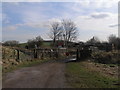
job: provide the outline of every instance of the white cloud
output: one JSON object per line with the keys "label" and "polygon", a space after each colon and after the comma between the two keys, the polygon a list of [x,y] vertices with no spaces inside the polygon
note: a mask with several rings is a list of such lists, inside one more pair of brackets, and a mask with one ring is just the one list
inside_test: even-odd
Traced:
{"label": "white cloud", "polygon": [[3,27],[3,30],[16,30],[17,28],[17,26],[11,26],[13,25],[9,26]]}
{"label": "white cloud", "polygon": [[110,14],[108,13],[92,13],[91,16],[92,18],[97,19],[109,18]]}
{"label": "white cloud", "polygon": [[[117,35],[118,31],[118,27],[112,27],[111,29],[110,25],[118,24],[118,18],[117,14],[108,13],[106,14],[110,17],[98,19],[94,18],[91,17],[92,14],[95,14],[93,13],[87,16],[79,16],[74,19],[75,22],[77,26],[81,33],[81,29],[82,31],[86,31],[86,33],[88,33],[88,37],[87,35],[88,38],[89,34],[92,34],[89,36],[97,35],[97,36],[101,38],[99,39],[106,40],[107,38],[107,36],[111,35],[109,34],[113,34]],[[86,36],[81,37],[84,39]],[[103,15],[103,12],[102,13]]]}
{"label": "white cloud", "polygon": [[[27,1],[25,2],[34,1],[40,1],[38,2],[42,1],[45,2],[43,1],[48,2],[50,1],[48,0],[26,0],[28,1],[24,0],[4,0],[4,2],[9,1],[13,2],[11,1],[18,1],[16,2],[21,1]],[[60,2],[69,2],[67,1],[71,2],[75,1],[74,2],[84,1],[82,0],[63,0],[65,1],[57,0],[51,0],[53,3],[53,1]],[[120,1],[118,0],[98,0],[100,1],[96,0],[83,0],[86,1],[93,1],[102,2],[113,1],[117,2],[115,1]]]}
{"label": "white cloud", "polygon": [[120,25],[120,24],[112,24],[114,25],[110,25],[109,27],[114,28],[115,27],[119,27]]}
{"label": "white cloud", "polygon": [[[115,34],[119,33],[117,32],[118,28],[116,27],[111,27],[109,26],[114,25],[118,23],[118,18],[117,14],[118,13],[114,14],[107,12],[93,12],[91,8],[97,9],[98,8],[110,8],[115,6],[113,5],[117,6],[117,4],[118,0],[98,0],[95,1],[91,0],[87,0],[81,1],[83,0],[77,0],[81,2],[78,2],[76,3],[72,6],[68,5],[67,7],[74,11],[78,12],[80,12],[76,14],[76,13],[71,14],[70,15],[69,10],[64,13],[63,11],[62,14],[60,18],[58,17],[52,17],[48,19],[47,16],[49,16],[40,10],[46,11],[42,7],[38,8],[37,6],[33,7],[32,6],[27,9],[26,11],[26,8],[21,10],[22,11],[18,11],[22,18],[20,18],[24,21],[19,23],[20,24],[16,24],[13,26],[8,26],[5,28],[3,29],[8,30],[15,30],[19,28],[20,27],[24,27],[24,26],[36,28],[48,28],[51,22],[57,21],[60,22],[60,19],[67,18],[71,18],[71,15],[80,30],[86,31],[87,34],[87,31],[92,32],[97,35],[102,36],[100,37],[104,38],[108,35],[112,33]],[[9,23],[9,19],[7,15],[4,14],[3,17],[4,22]],[[84,35],[83,34],[83,39],[86,38],[86,39],[91,37],[91,35],[86,36]],[[86,8],[90,8],[91,11],[88,11],[88,12],[84,10]],[[18,5],[19,5],[19,3],[15,2],[17,3],[13,3],[11,4]],[[87,15],[87,14],[91,12],[92,12],[91,14]],[[85,13],[84,15],[82,14]],[[82,9],[81,7],[82,5]],[[77,16],[78,15],[80,16]]]}
{"label": "white cloud", "polygon": [[82,6],[85,7],[98,8],[110,8],[114,6],[115,5],[117,5],[119,0],[87,0],[81,1],[83,0],[78,0],[78,3],[77,4]]}
{"label": "white cloud", "polygon": [[22,43],[23,41],[23,43],[27,41],[28,39],[32,39],[32,38],[36,37],[36,35],[30,34],[25,35],[27,34],[25,33],[14,34],[4,33],[3,38],[2,37],[3,41],[12,40],[18,40]]}
{"label": "white cloud", "polygon": [[17,27],[26,27],[39,28],[48,28],[49,26],[49,21],[40,21],[42,22],[38,21],[40,22],[28,22],[17,24],[14,25]]}
{"label": "white cloud", "polygon": [[61,22],[61,20],[57,18],[50,18],[52,19],[40,21],[36,19],[37,20],[30,20],[32,19],[28,20],[22,24],[16,24],[15,26],[19,27],[28,26],[26,27],[39,28],[44,28],[49,29],[50,28],[50,24],[53,22]]}
{"label": "white cloud", "polygon": [[23,19],[23,22],[26,22],[24,23],[29,22],[39,22],[44,19],[42,18],[44,17],[40,12],[36,11],[24,11],[22,15]]}
{"label": "white cloud", "polygon": [[61,20],[57,18],[52,18],[48,20],[49,23],[56,22],[61,22]]}
{"label": "white cloud", "polygon": [[31,23],[25,23],[25,25],[30,27],[37,28],[48,28],[49,26],[47,22],[45,21],[43,22]]}
{"label": "white cloud", "polygon": [[[118,18],[117,14],[108,13],[104,13],[106,16],[106,14],[110,17],[98,19],[91,17],[91,15],[95,14],[93,13],[87,16],[79,16],[75,18],[75,21],[79,28],[83,29],[84,30],[101,30],[99,31],[103,30],[107,30],[111,29],[109,26],[109,25],[114,24],[116,24],[118,19]],[[100,12],[99,15],[101,15]],[[103,16],[103,13],[102,14]]]}
{"label": "white cloud", "polygon": [[[105,40],[108,38],[105,38],[111,34],[117,34],[118,32],[118,28],[116,27],[111,27],[109,26],[114,25],[118,23],[118,21],[117,23],[118,18],[117,14],[114,14],[105,12],[97,13],[99,12],[95,12],[93,13],[92,13],[88,15],[84,16],[86,15],[83,16],[81,15],[75,18],[74,17],[74,22],[75,22],[78,28],[78,29],[80,32],[83,31],[87,33],[91,32],[90,33],[90,34],[87,35],[87,37],[84,35],[79,37],[83,37],[81,38],[86,41],[87,39],[93,37],[91,36],[95,35],[99,37],[101,38],[99,39]],[[45,29],[46,27],[47,31],[48,31],[50,27],[50,23],[53,22],[61,22],[61,19],[57,18],[52,18],[47,20],[41,21],[38,20],[30,22],[25,22],[22,24],[17,24],[13,26],[9,26],[4,29],[7,30],[15,30],[19,28],[19,27],[23,27],[26,26],[24,27],[28,26],[26,27],[38,28],[42,29],[43,28]],[[98,15],[99,17],[99,14],[101,17],[98,19],[97,19],[90,16],[92,15]],[[44,35],[43,37],[45,38],[48,37]],[[105,17],[103,17],[104,15],[108,15]],[[100,15],[103,15],[103,16],[102,16]]]}
{"label": "white cloud", "polygon": [[[24,0],[5,0],[2,2],[48,2],[50,0],[26,0],[28,1]],[[51,0],[53,1],[55,0]]]}
{"label": "white cloud", "polygon": [[19,27],[26,26],[34,28],[45,28],[49,29],[51,23],[54,22],[61,22],[61,20],[56,18],[50,18],[52,19],[42,21],[30,22],[26,22],[22,24],[17,24],[15,25]]}

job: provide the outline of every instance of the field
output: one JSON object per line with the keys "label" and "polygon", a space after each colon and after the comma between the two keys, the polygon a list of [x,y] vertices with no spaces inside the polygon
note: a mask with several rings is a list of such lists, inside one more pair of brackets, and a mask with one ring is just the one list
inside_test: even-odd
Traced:
{"label": "field", "polygon": [[[43,41],[42,46],[40,47],[46,48],[44,47],[48,48],[46,47],[51,47],[52,41]],[[26,43],[23,43],[19,44],[19,47],[24,48],[26,48],[24,47],[28,44]]]}

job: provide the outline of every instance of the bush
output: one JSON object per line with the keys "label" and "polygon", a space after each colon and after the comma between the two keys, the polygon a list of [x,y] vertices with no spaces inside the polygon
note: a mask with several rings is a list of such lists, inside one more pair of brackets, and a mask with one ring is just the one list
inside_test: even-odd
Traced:
{"label": "bush", "polygon": [[41,46],[43,42],[43,38],[42,40],[41,36],[38,36],[34,39],[32,39],[28,40],[27,45],[28,43],[28,48],[37,48]]}
{"label": "bush", "polygon": [[91,54],[93,55],[91,55],[95,62],[107,64],[113,64],[117,63],[115,64],[120,63],[120,51],[113,51],[111,52],[95,52]]}

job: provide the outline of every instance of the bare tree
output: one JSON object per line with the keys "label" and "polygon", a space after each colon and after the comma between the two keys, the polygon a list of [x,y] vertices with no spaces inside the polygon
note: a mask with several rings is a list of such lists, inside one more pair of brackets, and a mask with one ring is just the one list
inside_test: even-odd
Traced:
{"label": "bare tree", "polygon": [[68,19],[64,20],[66,19],[62,20],[62,23],[64,34],[63,34],[66,46],[68,45],[68,42],[70,42],[76,39],[77,37],[77,28],[74,22],[70,20],[66,20]]}
{"label": "bare tree", "polygon": [[62,30],[61,26],[59,22],[54,22],[52,23],[51,24],[51,29],[50,34],[50,38],[53,39],[53,45],[55,46],[58,39],[59,41],[62,37]]}

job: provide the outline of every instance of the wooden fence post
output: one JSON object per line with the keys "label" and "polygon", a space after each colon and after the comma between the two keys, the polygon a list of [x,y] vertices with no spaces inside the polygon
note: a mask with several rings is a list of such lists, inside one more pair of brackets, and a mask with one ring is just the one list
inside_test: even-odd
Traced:
{"label": "wooden fence post", "polygon": [[50,53],[49,52],[50,58],[52,57],[51,52],[51,50],[49,51]]}
{"label": "wooden fence post", "polygon": [[17,60],[19,60],[19,50],[17,50]]}
{"label": "wooden fence post", "polygon": [[44,57],[44,50],[42,48],[42,60]]}
{"label": "wooden fence post", "polygon": [[76,56],[76,60],[79,60],[79,50],[77,48]]}
{"label": "wooden fence post", "polygon": [[58,58],[58,50],[57,48],[55,52],[56,58]]}
{"label": "wooden fence post", "polygon": [[37,58],[37,52],[35,48],[34,51],[34,58]]}
{"label": "wooden fence post", "polygon": [[5,50],[3,50],[2,54],[2,58],[5,59]]}
{"label": "wooden fence post", "polygon": [[15,59],[15,49],[13,52],[13,59]]}

